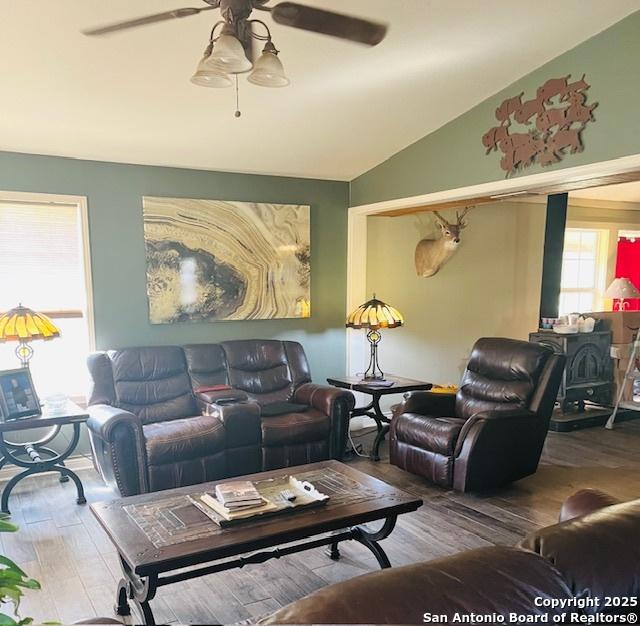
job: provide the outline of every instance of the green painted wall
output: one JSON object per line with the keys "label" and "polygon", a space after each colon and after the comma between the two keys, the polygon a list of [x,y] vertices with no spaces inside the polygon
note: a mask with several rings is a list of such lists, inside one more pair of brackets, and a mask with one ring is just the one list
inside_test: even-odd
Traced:
{"label": "green painted wall", "polygon": [[[500,169],[498,151],[486,156],[481,141],[482,136],[495,122],[494,109],[506,98],[524,91],[527,99],[535,96],[536,88],[548,79],[571,74],[575,81],[585,73],[590,84],[589,102],[600,102],[595,112],[596,122],[590,123],[583,135],[584,152],[567,156],[564,160],[549,167],[557,168],[577,166],[640,153],[640,116],[637,111],[640,98],[640,12],[636,12],[610,28],[539,68],[441,128],[425,137],[353,181],[351,187],[351,206],[412,196],[502,179],[505,173]],[[545,170],[537,164],[525,170],[524,174],[533,174]]]}
{"label": "green painted wall", "polygon": [[[457,384],[468,359],[474,342],[482,336],[499,336],[527,339],[529,332],[536,329],[539,309],[546,205],[505,202],[479,206],[467,216],[468,226],[462,233],[460,247],[435,276],[424,278],[417,276],[414,261],[415,248],[420,239],[440,236],[431,213],[396,217],[368,217],[367,293],[372,293],[400,310],[405,317],[405,326],[384,332],[379,352],[383,371],[440,384]],[[455,211],[444,211],[442,215],[451,221],[455,219]],[[393,272],[388,271],[388,259],[393,259]]]}
{"label": "green painted wall", "polygon": [[[136,345],[181,344],[239,338],[273,338],[298,340],[305,346],[315,381],[323,381],[328,376],[344,373],[345,365],[346,249],[348,184],[340,182],[225,173],[84,161],[64,158],[0,152],[0,190],[67,194],[87,196],[88,200],[97,346],[102,349]],[[311,205],[312,264],[312,319],[238,322],[192,323],[153,326],[148,322],[145,276],[145,255],[143,239],[142,199],[144,195],[305,204]]]}

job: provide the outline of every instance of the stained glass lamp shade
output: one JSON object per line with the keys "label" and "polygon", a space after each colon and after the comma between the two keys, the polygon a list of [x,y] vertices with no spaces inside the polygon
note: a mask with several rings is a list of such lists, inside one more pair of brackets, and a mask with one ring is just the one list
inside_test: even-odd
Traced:
{"label": "stained glass lamp shade", "polygon": [[370,360],[369,365],[364,375],[364,380],[384,380],[384,374],[379,367],[377,355],[377,349],[382,337],[380,332],[381,328],[395,328],[404,325],[404,319],[401,313],[393,307],[376,298],[375,293],[373,298],[360,306],[349,315],[346,322],[346,327],[357,329],[368,329],[367,338],[370,343]]}
{"label": "stained glass lamp shade", "polygon": [[53,322],[45,315],[20,305],[0,316],[0,341],[18,341],[19,344],[15,351],[23,367],[28,367],[30,359],[33,354],[33,348],[28,344],[33,340],[49,340],[59,336],[60,332]]}

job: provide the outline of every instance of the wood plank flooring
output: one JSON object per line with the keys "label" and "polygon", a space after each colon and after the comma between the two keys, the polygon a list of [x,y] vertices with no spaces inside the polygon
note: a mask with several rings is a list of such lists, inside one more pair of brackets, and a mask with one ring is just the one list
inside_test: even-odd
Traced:
{"label": "wood plank flooring", "polygon": [[[599,428],[563,433],[550,433],[538,473],[505,489],[476,496],[445,491],[389,465],[385,459],[378,464],[359,458],[350,461],[358,468],[424,498],[426,504],[415,513],[401,517],[394,533],[383,544],[394,566],[449,555],[469,548],[517,542],[527,531],[555,522],[562,500],[579,488],[595,486],[625,500],[640,497],[640,421],[620,423],[613,432]],[[99,528],[87,506],[76,506],[73,483],[60,484],[54,474],[32,478],[20,483],[10,501],[13,518],[21,527],[17,534],[0,534],[2,551],[42,583],[42,591],[28,591],[20,612],[39,621],[56,620],[66,623],[95,616],[111,616],[116,582],[120,575],[116,553],[103,531]],[[159,623],[229,623],[256,618],[324,586],[377,569],[373,556],[357,544],[341,544],[342,560],[331,562],[320,549],[159,589],[152,606]],[[114,498],[93,469],[80,471],[89,502]],[[364,441],[369,448],[370,438]]]}

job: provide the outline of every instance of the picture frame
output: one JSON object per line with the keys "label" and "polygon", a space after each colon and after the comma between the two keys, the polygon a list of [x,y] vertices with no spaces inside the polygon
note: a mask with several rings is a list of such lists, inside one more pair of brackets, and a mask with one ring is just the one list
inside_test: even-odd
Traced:
{"label": "picture frame", "polygon": [[17,369],[7,370],[0,371],[0,411],[3,421],[8,421],[26,417],[41,415],[42,411],[39,399],[35,390],[29,368],[21,368]]}

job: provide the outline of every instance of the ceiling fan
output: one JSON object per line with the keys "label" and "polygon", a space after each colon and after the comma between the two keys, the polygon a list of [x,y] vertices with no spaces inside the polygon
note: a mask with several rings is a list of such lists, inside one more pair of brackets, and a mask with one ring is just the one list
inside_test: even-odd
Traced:
{"label": "ceiling fan", "polygon": [[[222,20],[214,24],[207,47],[195,73],[191,80],[196,85],[210,87],[230,87],[233,83],[230,75],[235,75],[237,89],[237,74],[249,72],[248,80],[254,84],[266,87],[283,87],[290,84],[278,55],[278,51],[273,43],[270,30],[266,23],[258,19],[250,19],[254,10],[269,13],[275,23],[371,46],[379,44],[386,37],[387,25],[356,17],[286,1],[272,6],[267,6],[268,0],[203,0],[206,6],[181,8],[83,31],[87,36],[98,36],[159,22],[188,17],[216,9],[220,9]],[[257,58],[254,46],[256,41],[265,42],[262,54]]]}

